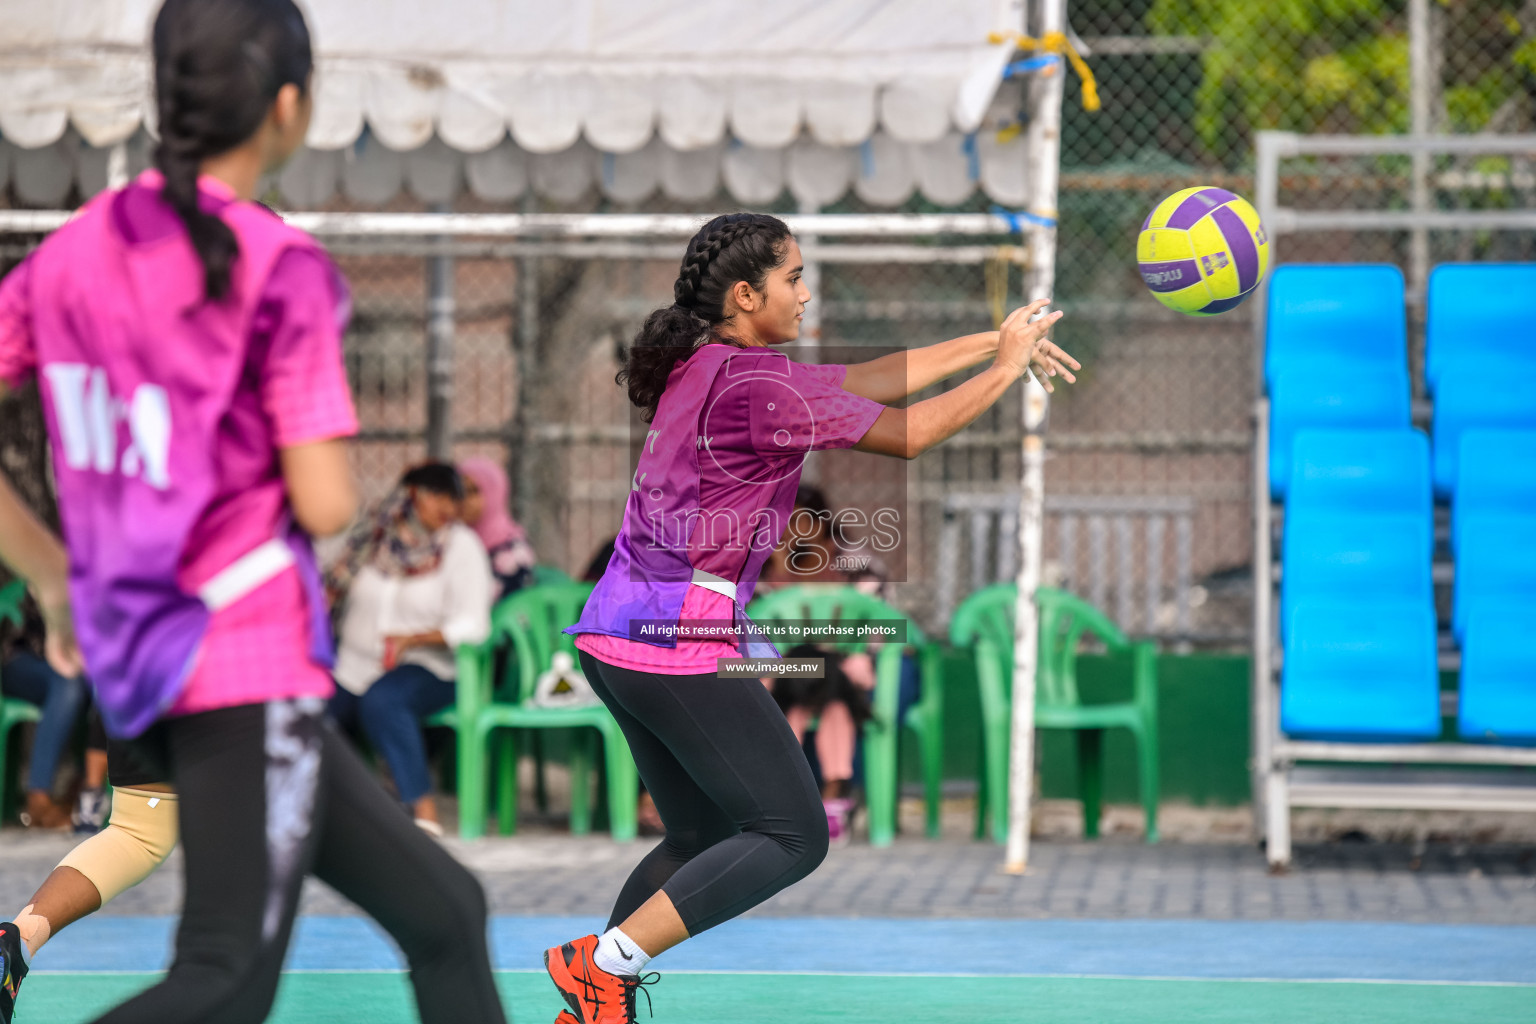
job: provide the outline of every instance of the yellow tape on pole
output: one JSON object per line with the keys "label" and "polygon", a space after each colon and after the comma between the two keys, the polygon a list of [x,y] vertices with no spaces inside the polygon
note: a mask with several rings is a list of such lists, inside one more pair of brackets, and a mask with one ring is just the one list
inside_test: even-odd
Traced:
{"label": "yellow tape on pole", "polygon": [[1031,51],[1064,55],[1078,75],[1082,84],[1082,103],[1085,110],[1098,111],[1101,105],[1095,77],[1086,62],[1062,31],[1045,32],[1039,39],[1017,32],[993,32],[988,35],[988,43],[998,44],[1012,41],[1018,49]]}

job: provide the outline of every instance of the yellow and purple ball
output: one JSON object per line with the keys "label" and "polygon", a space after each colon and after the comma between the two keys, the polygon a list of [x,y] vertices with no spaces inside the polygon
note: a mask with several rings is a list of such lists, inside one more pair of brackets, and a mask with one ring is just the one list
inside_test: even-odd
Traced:
{"label": "yellow and purple ball", "polygon": [[1136,247],[1141,277],[1157,299],[1175,311],[1198,316],[1215,315],[1238,307],[1262,280],[1269,263],[1269,238],[1254,207],[1239,195],[1217,187],[1203,186],[1180,190],[1158,204],[1144,222]]}

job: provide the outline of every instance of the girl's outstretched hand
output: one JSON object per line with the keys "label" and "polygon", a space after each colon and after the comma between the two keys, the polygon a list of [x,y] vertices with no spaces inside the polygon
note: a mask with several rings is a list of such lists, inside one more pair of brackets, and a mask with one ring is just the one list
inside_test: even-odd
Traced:
{"label": "girl's outstretched hand", "polygon": [[1033,317],[1049,305],[1050,299],[1039,299],[1012,312],[999,328],[998,348],[995,363],[1013,372],[1016,378],[1023,376],[1027,369],[1034,368],[1040,381],[1049,392],[1054,389],[1049,377],[1060,376],[1065,380],[1076,381],[1071,371],[1082,368],[1077,361],[1045,337],[1047,331],[1063,314],[1059,309],[1032,321]]}
{"label": "girl's outstretched hand", "polygon": [[1054,392],[1054,387],[1051,378],[1059,376],[1063,380],[1069,383],[1075,383],[1076,379],[1072,371],[1081,369],[1081,364],[1067,352],[1048,339],[1042,338],[1036,346],[1031,362],[1031,368],[1040,382],[1047,392]]}

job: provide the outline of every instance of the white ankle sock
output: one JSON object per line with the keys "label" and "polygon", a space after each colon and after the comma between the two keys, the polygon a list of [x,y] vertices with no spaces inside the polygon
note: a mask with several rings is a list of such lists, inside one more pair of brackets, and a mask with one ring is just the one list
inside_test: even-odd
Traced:
{"label": "white ankle sock", "polygon": [[619,928],[614,926],[601,936],[593,958],[599,968],[611,974],[623,976],[634,976],[639,974],[652,958]]}

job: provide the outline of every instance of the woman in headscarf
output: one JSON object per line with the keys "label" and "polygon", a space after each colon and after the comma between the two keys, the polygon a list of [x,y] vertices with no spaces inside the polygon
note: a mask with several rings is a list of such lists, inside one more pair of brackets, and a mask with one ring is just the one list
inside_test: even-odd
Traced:
{"label": "woman in headscarf", "polygon": [[461,512],[462,521],[478,535],[487,553],[498,587],[497,600],[532,583],[537,556],[522,526],[509,514],[509,484],[504,470],[493,460],[483,457],[473,457],[461,461],[458,467],[464,483],[464,496]]}
{"label": "woman in headscarf", "polygon": [[399,795],[423,830],[442,835],[432,791],[420,719],[455,702],[456,646],[482,642],[489,635],[494,583],[486,552],[472,531],[458,521],[464,486],[458,470],[446,463],[427,463],[411,469],[375,512],[352,530],[341,555],[325,576],[338,636],[332,715],[344,726],[356,725],[389,766]]}

